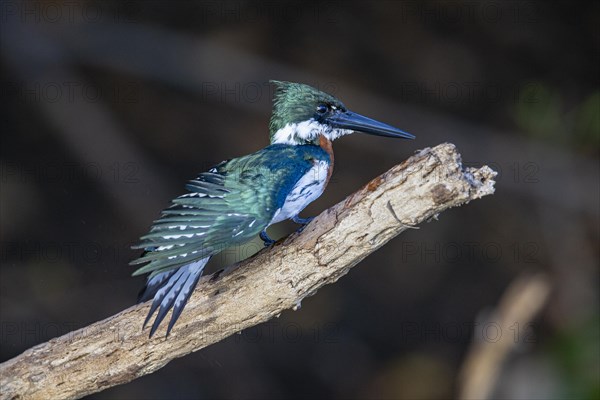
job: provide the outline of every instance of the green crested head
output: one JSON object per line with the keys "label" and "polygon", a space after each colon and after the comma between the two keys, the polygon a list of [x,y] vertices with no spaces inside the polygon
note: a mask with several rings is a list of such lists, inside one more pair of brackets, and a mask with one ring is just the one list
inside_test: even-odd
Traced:
{"label": "green crested head", "polygon": [[269,126],[271,142],[276,143],[288,142],[292,144],[300,144],[317,141],[318,135],[309,134],[311,130],[318,128],[318,124],[323,122],[324,115],[329,108],[333,109],[337,108],[345,110],[343,103],[331,95],[304,84],[271,80],[270,82],[276,86],[275,90],[273,111]]}
{"label": "green crested head", "polygon": [[321,135],[331,141],[355,131],[382,136],[410,138],[415,137],[393,127],[349,111],[340,100],[331,95],[304,84],[271,80],[270,82],[276,85],[273,111],[269,126],[271,144],[280,143],[296,145],[318,143]]}

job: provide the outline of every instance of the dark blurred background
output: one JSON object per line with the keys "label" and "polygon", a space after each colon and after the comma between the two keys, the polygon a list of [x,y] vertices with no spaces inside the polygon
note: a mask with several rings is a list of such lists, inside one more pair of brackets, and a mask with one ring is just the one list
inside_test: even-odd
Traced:
{"label": "dark blurred background", "polygon": [[[416,134],[416,141],[395,141],[355,134],[335,142],[336,169],[326,193],[303,214],[316,215],[417,150],[444,142],[456,143],[466,165],[488,165],[498,171],[497,194],[441,214],[439,220],[403,234],[366,259],[341,280],[304,301],[300,312],[287,311],[279,318],[172,362],[154,374],[91,396],[96,399],[187,398],[339,398],[440,399],[488,395],[495,398],[584,399],[600,398],[598,287],[600,94],[599,87],[600,7],[598,2],[460,1],[295,2],[197,1],[6,1],[0,2],[2,129],[0,153],[0,299],[1,335],[0,362],[14,357],[30,347],[119,312],[133,304],[145,278],[132,278],[128,262],[139,254],[129,249],[172,198],[182,193],[185,181],[221,160],[251,153],[267,145],[272,91],[268,79],[306,82],[340,97],[352,109]],[[215,258],[211,268],[229,264],[256,251],[258,242]],[[296,225],[281,224],[269,229],[274,238],[289,234]]]}

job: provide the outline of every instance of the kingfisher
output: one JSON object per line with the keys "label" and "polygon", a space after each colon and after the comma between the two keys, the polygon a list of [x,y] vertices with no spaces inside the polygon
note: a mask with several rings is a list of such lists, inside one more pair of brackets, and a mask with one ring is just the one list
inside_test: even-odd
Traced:
{"label": "kingfisher", "polygon": [[151,307],[143,325],[144,329],[158,308],[149,336],[153,335],[171,309],[172,313],[166,332],[167,337],[184,308],[210,258],[229,247],[241,244],[259,236],[268,247],[274,243],[265,230],[271,225],[289,219],[303,227],[313,219],[298,217],[303,209],[322,194],[332,174],[334,162],[332,143],[337,138],[357,132],[394,138],[414,139],[414,136],[389,125],[350,111],[338,98],[305,84],[279,81],[269,81],[275,86],[272,116],[269,123],[270,145],[252,154],[221,162],[187,183],[186,193],[174,199],[171,204],[152,225],[149,232],[132,248],[144,250],[142,255],[129,264],[134,265],[146,264],[135,271],[132,275],[149,274],[146,284],[140,293],[138,303],[153,299]]}

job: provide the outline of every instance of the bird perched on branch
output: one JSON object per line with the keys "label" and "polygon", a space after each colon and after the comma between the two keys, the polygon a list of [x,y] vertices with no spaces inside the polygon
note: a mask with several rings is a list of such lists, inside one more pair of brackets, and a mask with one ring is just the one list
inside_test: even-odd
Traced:
{"label": "bird perched on branch", "polygon": [[141,238],[141,243],[132,248],[145,250],[141,257],[131,262],[132,265],[143,264],[133,275],[149,273],[146,285],[140,294],[139,302],[153,300],[144,328],[158,308],[158,312],[150,331],[151,338],[171,308],[173,312],[167,328],[167,336],[184,308],[210,258],[228,247],[246,242],[259,235],[267,246],[273,243],[265,231],[270,225],[289,219],[304,226],[313,218],[299,218],[299,213],[322,194],[331,176],[334,162],[332,141],[356,131],[379,136],[413,139],[411,135],[391,126],[349,111],[341,101],[330,95],[304,84],[275,81],[270,81],[276,86],[273,111],[269,126],[271,145],[252,154],[222,162],[188,182],[186,188],[188,192],[174,199],[171,206],[163,211],[161,217],[153,223],[149,233]]}

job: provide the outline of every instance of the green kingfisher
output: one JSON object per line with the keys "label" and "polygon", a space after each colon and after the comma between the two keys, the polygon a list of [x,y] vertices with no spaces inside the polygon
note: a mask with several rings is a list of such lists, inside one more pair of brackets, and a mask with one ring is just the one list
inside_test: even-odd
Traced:
{"label": "green kingfisher", "polygon": [[334,159],[331,142],[354,131],[386,137],[414,139],[414,136],[391,126],[352,112],[337,98],[304,84],[276,81],[271,81],[275,86],[274,105],[269,127],[271,145],[252,154],[222,162],[188,182],[186,193],[174,199],[171,206],[163,211],[161,217],[154,222],[149,232],[134,249],[143,249],[144,253],[130,264],[147,264],[134,272],[133,276],[149,273],[146,284],[140,293],[138,303],[153,299],[144,328],[158,308],[158,312],[150,331],[151,338],[169,311],[173,309],[167,330],[168,335],[184,308],[210,258],[225,249],[248,241],[259,235],[267,247],[274,243],[265,232],[270,225],[289,219],[303,226],[313,218],[300,218],[299,213],[322,194],[332,174]]}

